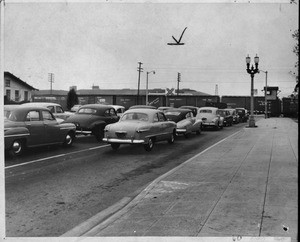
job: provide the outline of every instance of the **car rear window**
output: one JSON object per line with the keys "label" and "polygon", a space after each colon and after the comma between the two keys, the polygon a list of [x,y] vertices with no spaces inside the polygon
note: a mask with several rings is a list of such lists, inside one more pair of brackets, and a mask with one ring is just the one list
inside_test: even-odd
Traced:
{"label": "car rear window", "polygon": [[212,113],[212,110],[208,110],[204,109],[199,111],[201,113]]}
{"label": "car rear window", "polygon": [[88,108],[82,108],[78,110],[78,113],[81,114],[94,114],[98,111],[96,109]]}
{"label": "car rear window", "polygon": [[135,113],[128,113],[123,115],[121,120],[123,121],[126,120],[133,120],[144,121],[148,121],[149,119],[147,114],[143,113],[137,113],[133,112]]}

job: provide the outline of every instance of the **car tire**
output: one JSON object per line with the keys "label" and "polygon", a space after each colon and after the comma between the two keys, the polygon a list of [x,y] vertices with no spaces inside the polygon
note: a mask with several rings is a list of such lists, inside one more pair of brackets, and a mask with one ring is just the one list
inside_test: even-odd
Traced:
{"label": "car tire", "polygon": [[67,147],[71,147],[74,141],[75,136],[74,135],[74,134],[70,132],[66,134],[63,144],[63,146]]}
{"label": "car tire", "polygon": [[174,132],[172,132],[171,136],[168,140],[169,145],[170,144],[173,144],[175,139],[176,133]]}
{"label": "car tire", "polygon": [[149,138],[148,143],[146,144],[144,144],[144,149],[149,152],[150,151],[153,149],[154,143],[154,142],[153,138]]}
{"label": "car tire", "polygon": [[202,131],[202,127],[200,126],[198,130],[196,131],[196,135],[200,135]]}
{"label": "car tire", "polygon": [[93,134],[97,140],[98,141],[100,142],[100,140],[101,142],[104,136],[104,131],[103,127],[99,126],[96,126],[93,130]]}
{"label": "car tire", "polygon": [[26,146],[25,147],[25,142],[22,140],[16,140],[14,141],[13,141],[12,145],[9,151],[9,154],[13,156],[19,156],[23,154],[25,150]]}
{"label": "car tire", "polygon": [[111,143],[111,148],[114,150],[118,150],[118,149],[120,146],[120,144],[116,143]]}

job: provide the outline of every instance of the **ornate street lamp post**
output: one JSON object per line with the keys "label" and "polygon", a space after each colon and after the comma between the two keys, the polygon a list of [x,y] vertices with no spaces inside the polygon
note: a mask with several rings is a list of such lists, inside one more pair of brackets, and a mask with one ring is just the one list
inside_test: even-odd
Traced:
{"label": "ornate street lamp post", "polygon": [[148,75],[151,73],[155,74],[155,71],[151,71],[146,73],[147,74],[146,83],[146,105],[148,105]]}
{"label": "ornate street lamp post", "polygon": [[254,75],[259,72],[258,66],[259,58],[258,56],[254,57],[255,69],[252,64],[251,68],[250,70],[250,65],[251,59],[248,54],[248,56],[246,57],[247,73],[249,73],[251,77],[251,106],[249,122],[249,127],[256,127],[255,125],[255,121],[253,113],[254,107]]}

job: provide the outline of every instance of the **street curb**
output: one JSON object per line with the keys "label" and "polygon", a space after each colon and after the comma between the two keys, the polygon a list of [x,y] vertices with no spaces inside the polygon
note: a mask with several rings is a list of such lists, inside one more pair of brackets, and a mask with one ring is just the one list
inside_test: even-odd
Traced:
{"label": "street curb", "polygon": [[129,197],[125,197],[115,204],[101,212],[95,215],[86,221],[60,236],[61,237],[67,237],[90,236],[95,236],[97,233],[123,215],[138,204],[140,200],[144,198],[148,193],[156,184],[169,175],[173,173],[182,167],[196,158],[219,144],[241,132],[243,129],[240,130],[221,140],[190,158],[178,166],[157,178],[153,181],[143,190],[135,197],[133,199]]}

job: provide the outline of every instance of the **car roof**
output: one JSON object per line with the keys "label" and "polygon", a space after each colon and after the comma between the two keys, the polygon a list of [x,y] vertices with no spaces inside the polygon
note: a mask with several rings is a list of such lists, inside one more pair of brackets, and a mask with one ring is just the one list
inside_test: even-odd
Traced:
{"label": "car roof", "polygon": [[187,108],[172,108],[167,110],[168,111],[178,111],[184,113],[191,112],[193,111]]}
{"label": "car roof", "polygon": [[20,105],[29,106],[47,106],[51,105],[56,106],[61,106],[61,105],[57,103],[45,102],[31,102],[27,103],[24,103]]}
{"label": "car roof", "polygon": [[126,108],[124,106],[118,105],[110,105],[114,108]]}
{"label": "car roof", "polygon": [[219,108],[216,107],[201,107],[200,110],[207,109],[214,109],[215,110]]}
{"label": "car roof", "polygon": [[148,105],[134,105],[128,108],[131,109],[135,109],[139,108],[148,109],[158,109],[154,106]]}
{"label": "car roof", "polygon": [[100,104],[85,104],[87,105],[83,105],[79,108],[81,109],[86,108],[93,108],[99,110],[104,110],[109,109],[114,107],[110,105]]}
{"label": "car roof", "polygon": [[126,113],[140,112],[148,114],[163,113],[161,110],[145,108],[133,108],[135,109],[130,109],[125,112]]}

